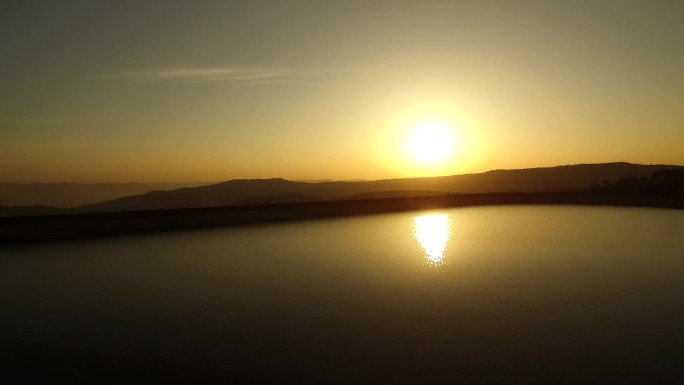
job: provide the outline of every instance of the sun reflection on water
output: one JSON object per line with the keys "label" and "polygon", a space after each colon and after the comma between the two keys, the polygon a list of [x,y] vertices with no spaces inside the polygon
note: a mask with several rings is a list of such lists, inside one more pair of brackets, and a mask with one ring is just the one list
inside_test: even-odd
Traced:
{"label": "sun reflection on water", "polygon": [[426,257],[427,261],[430,265],[437,266],[444,264],[444,254],[447,242],[449,238],[450,231],[449,222],[449,218],[447,214],[430,214],[418,216],[414,218],[415,228],[415,235],[418,241],[426,253]]}

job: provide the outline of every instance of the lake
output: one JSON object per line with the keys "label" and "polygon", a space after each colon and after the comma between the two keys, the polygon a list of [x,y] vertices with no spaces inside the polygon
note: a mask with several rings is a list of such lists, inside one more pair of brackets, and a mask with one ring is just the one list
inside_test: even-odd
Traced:
{"label": "lake", "polygon": [[523,383],[560,384],[653,383],[681,378],[684,356],[684,210],[566,206],[495,206],[461,208],[181,232],[0,248],[0,304],[5,373],[18,372],[26,382],[48,379],[50,383],[87,378],[98,381],[131,383],[175,379],[198,381],[301,383]]}

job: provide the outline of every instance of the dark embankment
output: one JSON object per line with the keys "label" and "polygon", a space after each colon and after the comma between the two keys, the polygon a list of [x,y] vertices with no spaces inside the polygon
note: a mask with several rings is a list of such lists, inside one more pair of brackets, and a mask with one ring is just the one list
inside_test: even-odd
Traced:
{"label": "dark embankment", "polygon": [[649,207],[684,208],[684,193],[658,194],[630,194],[591,192],[575,192],[571,193],[505,193],[483,194],[455,194],[438,196],[314,202],[180,209],[138,211],[134,212],[100,213],[0,218],[0,244],[12,244],[75,239],[189,229],[206,227],[227,226],[348,216],[368,215],[383,213],[453,207],[484,205],[558,204],[569,205],[603,205]]}

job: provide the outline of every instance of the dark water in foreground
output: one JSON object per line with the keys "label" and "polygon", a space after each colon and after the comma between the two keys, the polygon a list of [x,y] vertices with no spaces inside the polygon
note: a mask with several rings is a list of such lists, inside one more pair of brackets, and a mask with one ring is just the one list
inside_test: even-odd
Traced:
{"label": "dark water in foreground", "polygon": [[464,208],[237,228],[230,228],[0,249],[0,319],[4,373],[20,373],[27,382],[42,379],[67,382],[84,377],[105,381],[143,382],[159,378],[252,382],[264,380],[280,383],[312,382],[541,383],[555,384],[650,383],[681,378],[684,360],[684,211],[653,209],[519,206]]}

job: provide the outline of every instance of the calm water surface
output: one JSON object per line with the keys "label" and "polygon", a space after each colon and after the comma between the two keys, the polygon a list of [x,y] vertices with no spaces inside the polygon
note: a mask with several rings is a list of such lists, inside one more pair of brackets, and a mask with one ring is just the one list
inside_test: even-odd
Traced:
{"label": "calm water surface", "polygon": [[47,378],[55,382],[89,377],[102,381],[145,382],[163,377],[234,382],[365,382],[560,383],[649,383],[680,378],[684,360],[684,211],[655,209],[540,206],[464,208],[236,228],[228,228],[0,249],[0,318],[6,370],[19,372],[27,382]]}

